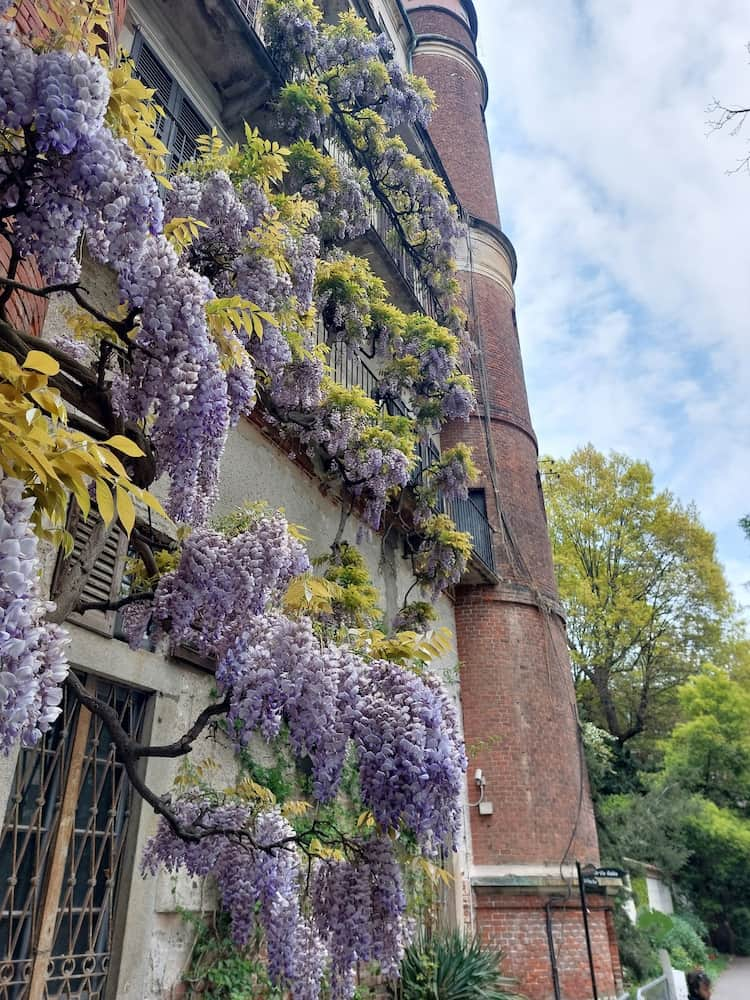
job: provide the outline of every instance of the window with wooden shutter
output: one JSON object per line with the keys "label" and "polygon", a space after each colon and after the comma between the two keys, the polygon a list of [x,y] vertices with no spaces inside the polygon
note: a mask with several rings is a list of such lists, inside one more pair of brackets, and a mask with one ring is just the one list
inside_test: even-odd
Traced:
{"label": "window with wooden shutter", "polygon": [[[126,561],[128,543],[127,536],[116,526],[109,536],[104,549],[89,575],[81,592],[80,603],[97,603],[115,601],[119,595]],[[60,554],[53,582],[53,597],[59,591],[63,573],[78,560],[96,524],[101,523],[98,515],[93,510],[85,520],[77,510],[69,519],[68,528],[74,539],[74,549],[68,558]],[[109,636],[114,635],[116,612],[92,610],[82,614],[70,614],[69,620],[98,633]]]}
{"label": "window with wooden shutter", "polygon": [[210,126],[195,108],[174,78],[164,66],[139,32],[135,37],[131,55],[138,76],[146,86],[155,89],[154,98],[164,112],[157,129],[157,134],[169,151],[168,170],[173,172],[183,163],[193,158],[197,151],[196,141],[199,136],[210,132]]}

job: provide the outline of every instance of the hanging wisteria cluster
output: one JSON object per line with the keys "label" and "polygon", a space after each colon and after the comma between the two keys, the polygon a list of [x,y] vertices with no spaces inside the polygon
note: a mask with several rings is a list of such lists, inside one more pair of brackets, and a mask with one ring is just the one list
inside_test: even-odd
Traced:
{"label": "hanging wisteria cluster", "polygon": [[[97,60],[81,52],[54,51],[37,53],[19,41],[10,22],[0,24],[0,61],[3,77],[0,129],[7,130],[7,148],[0,162],[0,219],[12,221],[13,245],[21,257],[33,254],[43,277],[50,282],[76,282],[80,273],[78,246],[82,235],[93,258],[115,270],[122,298],[138,320],[132,339],[124,335],[122,349],[129,362],[108,374],[102,387],[111,390],[113,404],[122,421],[148,421],[159,471],[168,473],[171,481],[170,512],[179,520],[201,522],[215,499],[219,463],[231,417],[236,414],[215,343],[208,332],[205,305],[215,296],[209,282],[181,263],[162,233],[163,209],[154,178],[124,140],[116,138],[104,121],[110,85],[105,67]],[[252,385],[253,375],[249,360],[245,364],[245,387]]]}
{"label": "hanging wisteria cluster", "polygon": [[[204,835],[194,844],[174,836],[164,823],[147,846],[142,865],[144,872],[156,874],[161,867],[173,872],[183,869],[194,876],[214,875],[224,909],[230,914],[233,939],[239,948],[246,944],[257,924],[264,931],[270,976],[276,984],[288,983],[294,1000],[318,1000],[323,978],[328,970],[331,1000],[348,1000],[354,993],[357,962],[378,961],[385,976],[396,976],[404,947],[404,914],[406,903],[401,874],[389,837],[358,838],[350,843],[351,860],[315,860],[306,876],[297,851],[290,848],[296,833],[277,808],[258,813],[249,806],[223,804],[195,792],[178,803],[179,817]],[[309,914],[300,905],[300,894],[305,880],[311,903]]]}
{"label": "hanging wisteria cluster", "polygon": [[428,125],[434,106],[434,97],[424,80],[405,72],[395,57],[392,44],[386,35],[375,36],[364,21],[348,11],[341,14],[336,24],[320,24],[320,10],[309,0],[274,0],[265,7],[265,36],[281,70],[291,81],[281,90],[278,100],[279,121],[292,134],[308,139],[343,130],[348,145],[362,158],[374,189],[392,203],[402,236],[421,262],[422,275],[431,287],[443,296],[455,293],[453,273],[454,242],[462,231],[443,180],[420,163],[401,138],[390,131],[405,125]]}
{"label": "hanging wisteria cluster", "polygon": [[152,637],[155,641],[168,632],[172,643],[190,645],[203,655],[220,658],[236,638],[248,616],[259,615],[269,603],[278,603],[291,580],[311,568],[305,549],[289,532],[285,518],[280,514],[259,517],[253,527],[230,537],[211,529],[195,529],[183,543],[177,568],[161,577],[148,606],[148,616],[137,604],[125,624],[133,648],[138,648],[150,623]]}
{"label": "hanging wisteria cluster", "polygon": [[0,469],[0,750],[7,754],[19,737],[26,746],[34,745],[50,727],[59,714],[62,697],[61,687],[68,670],[65,648],[69,640],[63,629],[44,620],[52,606],[41,599],[38,575],[37,539],[30,523],[34,500],[24,496],[24,483],[4,476]]}
{"label": "hanging wisteria cluster", "polygon": [[[367,261],[330,244],[320,256],[326,230],[321,221],[330,218],[327,207],[358,181],[309,142],[297,142],[289,155],[289,185],[298,195],[275,194],[248,176],[239,153],[214,141],[211,158],[178,172],[165,204],[169,223],[189,216],[201,224],[199,232],[184,250],[181,263],[200,271],[224,295],[237,295],[255,302],[279,320],[264,322],[263,334],[242,334],[242,343],[261,376],[260,391],[268,411],[283,433],[297,437],[328,474],[345,484],[369,526],[378,529],[390,498],[408,483],[417,437],[432,434],[442,425],[444,400],[455,418],[467,419],[474,402],[469,380],[458,371],[460,343],[455,335],[432,319],[419,315],[408,316],[388,303],[385,283],[373,273]],[[373,342],[379,351],[383,377],[372,393],[412,419],[407,426],[397,425],[364,394],[350,393],[325,375],[325,355],[317,348],[310,324],[310,306],[314,307],[329,344],[343,343],[351,353]],[[269,252],[268,232],[281,239],[281,251]],[[349,226],[349,212],[339,206],[336,225]],[[268,143],[250,136],[260,154],[270,155]],[[350,209],[361,225],[362,213],[355,204]],[[309,196],[304,202],[298,199],[300,190]]]}
{"label": "hanging wisteria cluster", "polygon": [[[201,651],[216,657],[219,694],[227,697],[227,732],[239,748],[247,747],[255,733],[272,742],[284,727],[293,756],[308,763],[313,801],[323,805],[339,793],[345,759],[353,760],[363,806],[370,810],[379,830],[408,830],[425,852],[454,842],[459,822],[459,798],[466,762],[454,708],[438,680],[383,660],[369,660],[323,637],[310,615],[278,611],[281,589],[306,565],[303,549],[289,534],[280,514],[261,514],[248,527],[231,536],[197,531],[188,540],[176,569],[162,578],[154,601],[155,613],[173,640],[199,642]],[[274,810],[264,810],[204,792],[190,792],[176,802],[176,814],[196,839],[178,837],[165,819],[147,848],[144,864],[148,870],[185,868],[192,875],[214,874],[238,944],[245,943],[256,920],[263,926],[268,944],[270,970],[276,981],[290,982],[295,996],[316,998],[324,968],[329,966],[334,997],[350,998],[356,961],[377,960],[387,975],[395,975],[403,946],[404,893],[391,839],[377,835],[344,843],[344,857],[317,857],[311,878],[312,924],[300,904],[300,862],[294,844],[306,840]]]}

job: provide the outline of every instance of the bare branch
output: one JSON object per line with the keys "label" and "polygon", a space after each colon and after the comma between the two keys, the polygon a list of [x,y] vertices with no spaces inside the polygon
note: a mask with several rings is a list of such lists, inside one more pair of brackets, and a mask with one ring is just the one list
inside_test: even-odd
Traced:
{"label": "bare branch", "polygon": [[75,300],[77,304],[98,321],[103,323],[110,327],[126,344],[130,343],[127,335],[132,329],[140,310],[132,309],[124,319],[119,320],[112,317],[93,306],[85,297],[83,293],[88,291],[78,283],[59,283],[50,285],[38,286],[26,284],[13,279],[14,269],[13,274],[9,273],[8,277],[0,277],[0,284],[7,286],[0,299],[0,308],[11,291],[18,291],[45,298],[58,293],[67,293]]}
{"label": "bare branch", "polygon": [[74,610],[79,614],[84,614],[89,611],[101,611],[105,612],[116,611],[136,603],[145,603],[154,599],[155,595],[153,592],[137,592],[125,596],[114,601],[106,601],[79,603]]}
{"label": "bare branch", "polygon": [[133,755],[138,758],[178,758],[186,755],[191,751],[195,741],[215,718],[227,713],[230,706],[229,698],[227,695],[222,702],[213,704],[204,709],[198,716],[188,731],[176,741],[170,744],[158,746],[151,746],[139,744],[133,744],[132,749]]}

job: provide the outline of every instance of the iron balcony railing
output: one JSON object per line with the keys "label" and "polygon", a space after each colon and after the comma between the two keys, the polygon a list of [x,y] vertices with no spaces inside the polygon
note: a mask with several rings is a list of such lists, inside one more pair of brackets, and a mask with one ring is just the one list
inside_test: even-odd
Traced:
{"label": "iron balcony railing", "polygon": [[[383,199],[374,195],[370,201],[370,220],[371,226],[421,310],[432,318],[438,318],[440,313],[437,300],[420,271],[418,260],[414,252],[406,243],[396,223],[392,207]],[[323,137],[327,153],[341,166],[355,168],[357,164],[348,140],[337,123],[333,122]],[[262,12],[263,0],[233,0],[257,35],[263,40]]]}
{"label": "iron balcony railing", "polygon": [[393,262],[412,295],[419,305],[421,311],[435,319],[439,317],[439,307],[436,299],[420,271],[412,251],[404,242],[403,238],[393,219],[390,207],[376,196],[371,200],[370,211],[371,226]]}
{"label": "iron balcony railing", "polygon": [[[381,380],[367,363],[361,352],[340,341],[328,342],[323,322],[319,321],[316,327],[316,342],[327,344],[329,351],[327,361],[337,381],[349,388],[359,386],[371,397],[377,400],[393,415],[408,416],[409,411],[405,403],[397,398],[380,399],[378,389]],[[472,535],[474,554],[488,570],[494,573],[494,560],[492,542],[492,529],[485,513],[470,499],[462,500],[440,501],[439,510],[450,515],[458,529]],[[417,448],[417,461],[412,477],[412,484],[416,486],[422,483],[426,470],[440,460],[440,449],[432,439],[419,441]]]}
{"label": "iron balcony railing", "polygon": [[240,10],[250,25],[261,38],[262,36],[262,20],[261,16],[262,0],[234,0],[235,4]]}
{"label": "iron balcony railing", "polygon": [[472,538],[474,553],[489,570],[494,572],[494,559],[492,541],[492,529],[484,512],[469,497],[465,499],[457,499],[450,501],[446,504],[447,511],[459,530],[469,533]]}

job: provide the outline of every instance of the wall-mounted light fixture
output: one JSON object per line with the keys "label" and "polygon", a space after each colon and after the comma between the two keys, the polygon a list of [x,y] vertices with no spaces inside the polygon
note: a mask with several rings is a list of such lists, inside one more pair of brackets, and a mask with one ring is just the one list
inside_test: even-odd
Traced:
{"label": "wall-mounted light fixture", "polygon": [[478,808],[479,814],[483,816],[488,816],[493,814],[494,810],[493,803],[484,799],[486,780],[482,768],[476,768],[474,775],[474,780],[475,784],[479,790],[479,799],[473,803],[469,803],[470,808]]}

